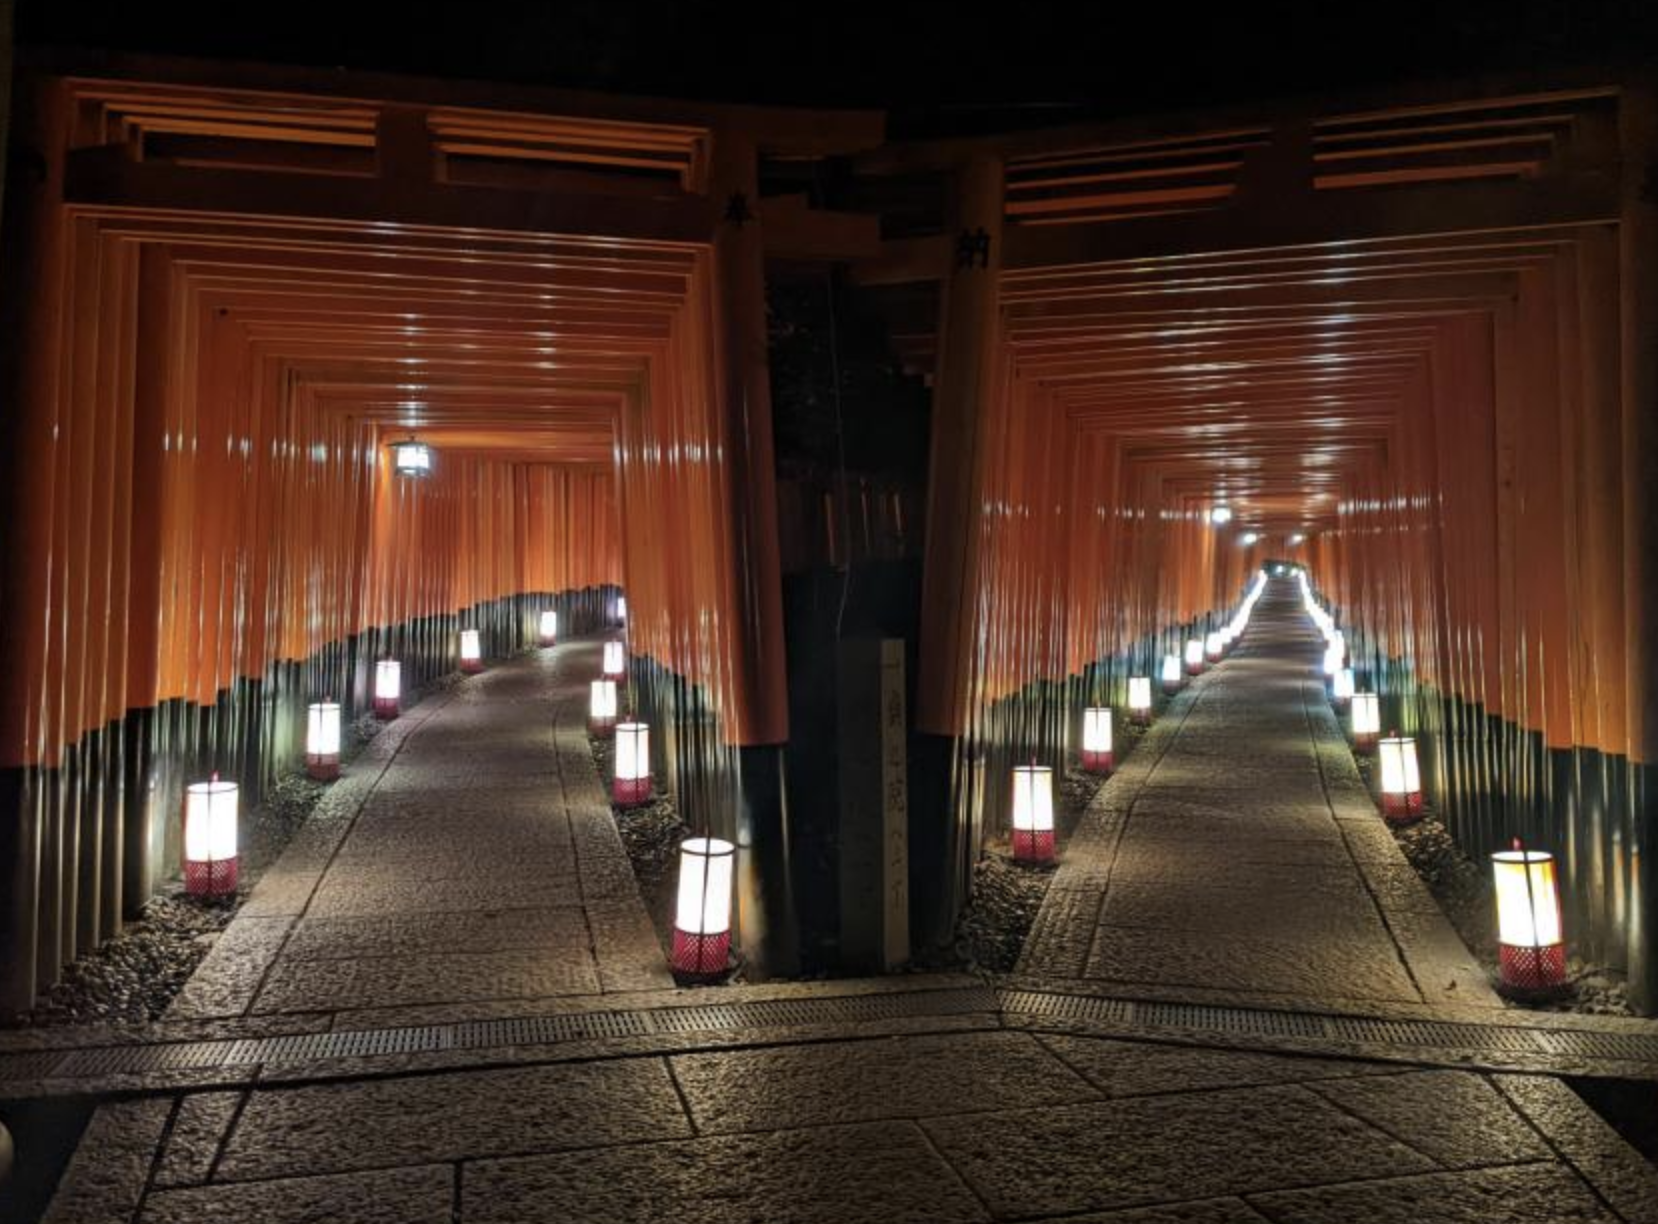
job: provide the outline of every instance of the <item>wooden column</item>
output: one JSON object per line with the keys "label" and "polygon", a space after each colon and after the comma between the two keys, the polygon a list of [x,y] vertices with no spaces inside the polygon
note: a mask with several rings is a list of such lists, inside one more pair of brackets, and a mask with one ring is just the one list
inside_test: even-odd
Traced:
{"label": "wooden column", "polygon": [[997,294],[1003,233],[1003,168],[999,159],[979,156],[958,171],[948,226],[955,243],[954,265],[943,283],[937,373],[933,395],[917,708],[917,729],[938,736],[960,736],[966,723],[978,582],[981,488],[988,415],[984,402],[990,389],[997,342]]}
{"label": "wooden column", "polygon": [[1631,832],[1637,861],[1629,929],[1629,980],[1636,1007],[1649,1014],[1658,1009],[1658,851],[1652,840],[1658,835],[1658,653],[1651,645],[1658,629],[1658,201],[1651,187],[1658,175],[1658,99],[1650,89],[1629,89],[1622,97],[1623,192],[1621,238],[1622,374],[1624,513],[1624,582],[1629,742],[1636,827]]}
{"label": "wooden column", "polygon": [[737,936],[746,958],[760,974],[791,972],[797,968],[798,951],[791,881],[782,749],[788,738],[787,688],[765,294],[764,246],[758,206],[757,150],[746,136],[722,131],[714,142],[709,189],[720,211],[715,235],[716,375],[722,410],[723,483],[727,493],[726,580],[733,585],[732,666],[739,709],[725,712],[725,733],[735,738],[739,754]]}

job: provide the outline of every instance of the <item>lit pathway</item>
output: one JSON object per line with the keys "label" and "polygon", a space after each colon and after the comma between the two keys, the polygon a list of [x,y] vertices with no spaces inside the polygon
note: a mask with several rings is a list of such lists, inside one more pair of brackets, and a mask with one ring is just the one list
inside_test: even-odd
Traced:
{"label": "lit pathway", "polygon": [[[1070,1005],[1046,1014],[973,978],[929,975],[687,991],[651,989],[666,982],[581,736],[576,687],[591,661],[572,650],[503,667],[394,726],[340,786],[150,1039],[179,1041],[136,1072],[97,1072],[119,1049],[88,1052],[103,1098],[46,1214],[46,1224],[633,1224],[977,1224],[1054,1219],[1076,1224],[1635,1224],[1658,1219],[1658,1174],[1542,1066],[1544,1045],[1522,1041],[1498,1074],[1447,1049],[1430,1056],[1144,1027]],[[1202,786],[1201,799],[1156,806],[1166,825],[1125,840],[1122,864],[1152,859],[1156,872],[1113,894],[1139,907],[1095,939],[1096,903],[1067,972],[1106,971],[1133,980],[1324,992],[1329,976],[1374,998],[1416,999],[1426,960],[1403,969],[1349,854],[1376,818],[1338,820],[1322,809],[1288,663],[1228,664],[1272,687],[1263,702],[1213,680],[1164,768]],[[1225,736],[1199,734],[1211,712],[1256,704],[1272,744],[1213,773]],[[1293,803],[1232,810],[1245,778],[1288,775]],[[9,1087],[6,1058],[58,1065],[37,1043],[69,1039],[59,1031],[0,1040],[0,1092]],[[1050,913],[1034,951],[1073,954]],[[1275,839],[1205,836],[1242,823]],[[87,1090],[72,1078],[46,1078],[36,1092]],[[1241,886],[1226,877],[1246,860],[1262,870]],[[1636,1021],[1598,1022],[1607,1033],[1636,1032]],[[1155,733],[1136,756],[1144,767],[1160,747]],[[1160,971],[1183,948],[1179,974]]]}
{"label": "lit pathway", "polygon": [[1050,979],[1086,979],[1125,994],[1314,1006],[1354,1003],[1500,1007],[1485,978],[1395,844],[1358,776],[1316,672],[1322,645],[1289,580],[1275,580],[1258,604],[1239,650],[1180,697],[1095,800],[1069,845],[1024,953],[1020,971]]}
{"label": "lit pathway", "polygon": [[584,737],[587,682],[598,672],[598,646],[579,642],[499,664],[419,706],[381,731],[264,878],[169,1012],[170,1020],[287,1013],[352,1013],[349,1023],[407,1023],[454,1013],[457,1006],[672,986]]}

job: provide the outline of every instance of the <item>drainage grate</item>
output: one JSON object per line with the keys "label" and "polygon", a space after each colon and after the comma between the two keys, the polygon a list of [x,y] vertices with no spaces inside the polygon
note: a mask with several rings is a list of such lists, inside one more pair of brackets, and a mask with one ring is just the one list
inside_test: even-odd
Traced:
{"label": "drainage grate", "polygon": [[1128,1001],[1013,990],[1002,995],[1006,1012],[1038,1019],[1064,1019],[1149,1029],[1166,1028],[1205,1033],[1310,1039],[1329,1043],[1405,1049],[1430,1057],[1437,1051],[1473,1052],[1499,1060],[1503,1055],[1525,1055],[1532,1061],[1553,1057],[1658,1065],[1658,1035],[1546,1030],[1503,1025],[1322,1015],[1208,1005]]}
{"label": "drainage grate", "polygon": [[1211,1005],[1124,1000],[1026,990],[995,991],[972,987],[831,997],[700,1004],[640,1010],[558,1014],[397,1028],[352,1030],[236,1040],[160,1043],[0,1055],[0,1081],[79,1080],[108,1076],[465,1050],[538,1046],[587,1040],[802,1027],[970,1014],[1103,1024],[1119,1029],[1295,1039],[1349,1054],[1355,1046],[1388,1048],[1423,1060],[1473,1053],[1500,1065],[1505,1061],[1533,1069],[1549,1059],[1570,1060],[1574,1073],[1597,1060],[1648,1065],[1658,1079],[1658,1035],[1541,1030],[1512,1025],[1336,1016]]}

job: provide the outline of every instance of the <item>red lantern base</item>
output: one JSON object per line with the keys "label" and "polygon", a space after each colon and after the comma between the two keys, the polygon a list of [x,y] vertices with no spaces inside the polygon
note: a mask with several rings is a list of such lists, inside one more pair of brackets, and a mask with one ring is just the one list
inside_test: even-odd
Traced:
{"label": "red lantern base", "polygon": [[601,678],[613,681],[619,684],[624,681],[625,677],[624,672],[601,671]]}
{"label": "red lantern base", "polygon": [[483,660],[463,660],[460,664],[460,671],[467,674],[479,674],[485,670]]}
{"label": "red lantern base", "polygon": [[1164,681],[1162,684],[1162,691],[1165,696],[1172,697],[1176,696],[1181,692],[1182,685],[1179,681]]}
{"label": "red lantern base", "polygon": [[1051,830],[1039,831],[1013,830],[1011,837],[1013,856],[1017,861],[1045,863],[1053,861],[1055,856],[1055,833]]}
{"label": "red lantern base", "polygon": [[236,892],[239,875],[239,858],[232,858],[224,860],[204,861],[184,861],[185,890],[187,894],[197,896],[223,896]]}
{"label": "red lantern base", "polygon": [[338,756],[334,754],[307,756],[307,773],[313,779],[323,781],[336,780],[340,775],[340,765]]}
{"label": "red lantern base", "polygon": [[597,738],[610,738],[613,734],[617,719],[613,717],[594,717],[590,716],[588,725],[590,736]]}
{"label": "red lantern base", "polygon": [[1202,674],[1204,670],[1204,665],[1201,661],[1197,663],[1188,663],[1186,666],[1186,672],[1188,676],[1196,677]]}
{"label": "red lantern base", "polygon": [[395,720],[399,715],[399,700],[395,698],[389,698],[375,697],[373,707],[373,712],[378,719],[385,721]]}
{"label": "red lantern base", "polygon": [[674,972],[682,976],[697,978],[710,978],[724,975],[729,966],[730,948],[730,931],[707,934],[694,934],[674,928],[671,955],[671,965]]}
{"label": "red lantern base", "polygon": [[633,806],[645,803],[649,800],[652,792],[652,778],[648,775],[642,778],[629,779],[617,778],[613,780],[613,802],[619,806]]}
{"label": "red lantern base", "polygon": [[1206,652],[1206,660],[1211,666],[1219,663],[1223,660],[1224,654],[1223,650],[1214,652]]}
{"label": "red lantern base", "polygon": [[1377,734],[1371,733],[1361,733],[1353,735],[1353,751],[1360,753],[1371,753],[1375,750],[1378,738]]}
{"label": "red lantern base", "polygon": [[1142,711],[1129,711],[1129,720],[1133,725],[1141,727],[1149,727],[1154,717],[1149,709]]}
{"label": "red lantern base", "polygon": [[554,637],[550,636],[542,636],[539,640],[540,647],[549,648],[556,645],[556,641]]}
{"label": "red lantern base", "polygon": [[1382,810],[1387,819],[1396,823],[1407,823],[1420,817],[1423,810],[1423,799],[1420,791],[1414,791],[1404,794],[1382,793]]}
{"label": "red lantern base", "polygon": [[1109,775],[1114,769],[1113,751],[1104,752],[1084,750],[1081,757],[1082,767],[1086,772]]}
{"label": "red lantern base", "polygon": [[1566,959],[1564,945],[1558,944],[1544,947],[1499,945],[1500,982],[1505,989],[1518,992],[1551,992],[1563,989],[1566,984]]}

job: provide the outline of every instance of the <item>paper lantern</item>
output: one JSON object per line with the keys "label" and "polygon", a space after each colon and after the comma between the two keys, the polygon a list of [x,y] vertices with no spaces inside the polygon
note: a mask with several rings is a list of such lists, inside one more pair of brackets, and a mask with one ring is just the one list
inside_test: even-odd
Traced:
{"label": "paper lantern", "polygon": [[1090,707],[1084,711],[1082,734],[1082,766],[1087,772],[1109,774],[1113,768],[1113,734],[1112,711],[1109,707]]}
{"label": "paper lantern", "polygon": [[1338,708],[1345,708],[1355,694],[1355,678],[1353,669],[1349,667],[1342,667],[1334,674],[1332,688],[1332,700]]}
{"label": "paper lantern", "polygon": [[1500,980],[1504,987],[1523,992],[1558,990],[1566,984],[1566,966],[1557,878],[1553,856],[1546,852],[1525,850],[1517,840],[1512,849],[1492,854],[1498,915]]}
{"label": "paper lantern", "polygon": [[479,630],[472,628],[460,631],[460,670],[469,674],[475,674],[484,670],[483,665]]}
{"label": "paper lantern", "polygon": [[401,677],[400,661],[393,659],[383,659],[376,663],[374,687],[374,712],[379,719],[388,720],[397,718],[400,711]]}
{"label": "paper lantern", "polygon": [[1349,711],[1351,735],[1355,749],[1365,751],[1374,750],[1380,733],[1380,708],[1378,695],[1370,692],[1354,692]]}
{"label": "paper lantern", "polygon": [[715,838],[698,837],[685,840],[680,846],[680,868],[671,955],[672,968],[679,974],[698,979],[723,974],[728,965],[730,950],[730,919],[735,850],[733,843]]}
{"label": "paper lantern", "polygon": [[1015,860],[1030,862],[1050,862],[1055,854],[1052,789],[1052,771],[1048,766],[1016,766],[1013,771],[1012,847]]}
{"label": "paper lantern", "polygon": [[625,675],[626,667],[624,644],[620,641],[612,640],[604,642],[601,674],[608,678],[619,679]]}
{"label": "paper lantern", "polygon": [[1381,769],[1381,791],[1383,812],[1391,821],[1408,822],[1421,814],[1423,804],[1415,739],[1396,734],[1381,738],[1377,747]]}
{"label": "paper lantern", "polygon": [[652,780],[649,741],[649,725],[643,722],[621,722],[615,726],[615,763],[612,795],[614,803],[621,807],[636,806],[649,800],[652,790]]}
{"label": "paper lantern", "polygon": [[1223,657],[1226,645],[1223,633],[1219,632],[1210,632],[1205,638],[1205,653],[1208,663],[1218,663]]}
{"label": "paper lantern", "polygon": [[430,474],[432,467],[432,457],[430,448],[426,444],[410,440],[395,444],[393,448],[395,470],[399,475],[417,477],[422,477]]}
{"label": "paper lantern", "polygon": [[1128,684],[1128,699],[1127,704],[1131,719],[1139,725],[1146,725],[1151,721],[1153,705],[1152,700],[1151,681],[1149,676],[1136,676],[1130,678]]}
{"label": "paper lantern", "polygon": [[612,732],[616,726],[618,709],[617,686],[615,681],[610,679],[599,679],[591,682],[590,698],[589,729],[591,734],[603,736]]}
{"label": "paper lantern", "polygon": [[326,698],[324,701],[310,704],[307,709],[306,761],[308,775],[319,780],[330,780],[338,777],[340,772],[341,726],[341,705]]}
{"label": "paper lantern", "polygon": [[1166,695],[1173,695],[1178,693],[1183,684],[1180,660],[1178,656],[1170,654],[1164,656],[1160,673],[1161,686]]}
{"label": "paper lantern", "polygon": [[539,633],[540,645],[544,647],[550,647],[556,644],[557,626],[557,610],[543,610],[539,617]]}
{"label": "paper lantern", "polygon": [[616,603],[616,618],[618,622],[625,624],[627,617],[627,601],[625,595],[618,595]]}
{"label": "paper lantern", "polygon": [[1226,504],[1220,504],[1213,507],[1209,515],[1211,523],[1215,525],[1224,525],[1233,519],[1233,511]]}
{"label": "paper lantern", "polygon": [[186,786],[184,824],[184,876],[186,892],[192,895],[219,896],[234,893],[238,883],[238,815],[239,793],[237,784],[220,780],[216,772],[209,781]]}
{"label": "paper lantern", "polygon": [[1186,670],[1189,675],[1196,676],[1202,673],[1204,669],[1204,645],[1202,640],[1194,638],[1187,641],[1184,650],[1184,657]]}

